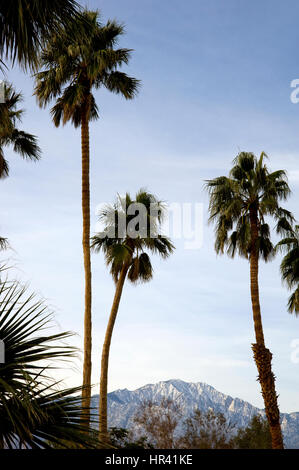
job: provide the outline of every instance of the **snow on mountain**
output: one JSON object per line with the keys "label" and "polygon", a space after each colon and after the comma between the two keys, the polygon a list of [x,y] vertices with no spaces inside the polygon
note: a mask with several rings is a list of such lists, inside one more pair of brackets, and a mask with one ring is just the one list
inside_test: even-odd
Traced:
{"label": "snow on mountain", "polygon": [[[185,417],[191,415],[195,408],[205,412],[210,408],[217,412],[223,413],[226,418],[237,427],[243,427],[248,425],[254,415],[260,414],[264,418],[265,414],[264,410],[255,407],[249,403],[237,398],[233,398],[218,391],[210,385],[203,383],[188,383],[174,378],[173,380],[163,381],[153,384],[146,385],[133,391],[127,389],[117,390],[108,394],[108,420],[109,426],[113,426],[127,428],[133,427],[133,417],[137,408],[143,401],[148,400],[158,403],[164,398],[170,398],[180,405]],[[286,447],[291,448],[299,448],[299,412],[287,414],[281,413],[281,421]],[[98,395],[92,396],[92,406],[98,408]]]}

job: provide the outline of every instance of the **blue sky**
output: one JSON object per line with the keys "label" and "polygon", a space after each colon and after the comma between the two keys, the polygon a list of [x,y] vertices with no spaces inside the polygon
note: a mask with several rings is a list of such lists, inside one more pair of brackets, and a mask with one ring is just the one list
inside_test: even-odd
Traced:
{"label": "blue sky", "polygon": [[[88,8],[100,8],[104,20],[115,18],[126,24],[126,34],[119,44],[135,49],[127,72],[142,80],[142,88],[137,99],[130,103],[103,90],[95,93],[102,118],[91,126],[91,183],[92,231],[96,224],[95,208],[99,203],[113,201],[116,193],[133,192],[144,186],[169,202],[203,202],[205,210],[204,241],[201,250],[185,250],[182,241],[176,241],[177,251],[167,262],[154,259],[155,274],[152,283],[135,287],[125,285],[111,348],[109,389],[132,388],[171,378],[206,382],[225,393],[245,399],[258,406],[263,406],[250,346],[254,339],[249,290],[249,267],[246,261],[216,256],[213,249],[213,228],[207,225],[207,196],[203,190],[203,181],[226,173],[239,150],[268,153],[270,168],[287,168],[293,194],[287,205],[298,217],[299,173],[299,106],[290,101],[290,82],[299,76],[298,43],[298,2],[221,0],[201,1],[105,0],[87,2]],[[56,130],[51,122],[48,110],[40,110],[32,96],[33,80],[15,67],[6,77],[24,94],[24,129],[37,135],[43,152],[42,160],[36,164],[24,162],[7,149],[11,170],[11,176],[1,183],[2,214],[0,227],[2,236],[7,236],[14,250],[6,255],[15,266],[19,277],[44,296],[55,311],[58,328],[77,332],[73,344],[82,347],[83,301],[83,276],[81,246],[81,207],[80,132],[69,125]],[[299,320],[286,313],[287,290],[281,286],[278,259],[260,269],[261,300],[266,342],[274,355],[273,364],[282,412],[299,411],[299,365],[291,362],[291,341],[299,337]],[[93,255],[93,382],[98,385],[102,341],[114,291],[114,285],[100,255]],[[81,377],[79,359],[75,368],[63,371],[67,384],[80,383]]]}

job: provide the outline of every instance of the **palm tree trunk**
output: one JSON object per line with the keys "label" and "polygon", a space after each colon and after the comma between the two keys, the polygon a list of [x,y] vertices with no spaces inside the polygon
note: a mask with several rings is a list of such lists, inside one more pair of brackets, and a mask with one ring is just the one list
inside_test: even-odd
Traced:
{"label": "palm tree trunk", "polygon": [[256,342],[252,347],[255,361],[258,371],[258,378],[261,385],[263,399],[264,399],[265,410],[270,429],[272,440],[272,449],[283,449],[283,440],[280,423],[280,417],[275,386],[275,377],[272,371],[271,363],[272,357],[272,353],[265,346],[260,306],[259,295],[258,273],[259,265],[259,256],[257,244],[258,242],[258,224],[257,209],[253,207],[250,211],[251,237],[250,270],[250,276],[251,296]]}
{"label": "palm tree trunk", "polygon": [[115,294],[107,327],[103,346],[102,350],[101,367],[100,389],[99,406],[99,439],[102,445],[109,444],[109,440],[107,422],[107,398],[108,376],[108,368],[110,347],[113,330],[117,314],[124,284],[129,266],[124,265],[120,273],[116,286]]}
{"label": "palm tree trunk", "polygon": [[83,379],[82,404],[86,410],[90,408],[91,384],[91,361],[92,339],[91,335],[92,329],[91,306],[92,295],[91,288],[91,271],[90,248],[90,166],[89,143],[89,129],[88,114],[87,109],[82,112],[81,129],[82,166],[82,205],[83,227],[82,243],[83,247],[84,270],[85,278],[85,301],[84,324],[84,350]]}

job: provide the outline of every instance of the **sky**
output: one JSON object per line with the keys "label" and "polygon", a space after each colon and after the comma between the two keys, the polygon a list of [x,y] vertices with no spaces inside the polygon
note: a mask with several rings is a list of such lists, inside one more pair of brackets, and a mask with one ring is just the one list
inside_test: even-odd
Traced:
{"label": "sky", "polygon": [[[213,227],[208,225],[208,197],[204,190],[204,181],[228,173],[232,161],[240,150],[268,154],[270,169],[287,169],[292,195],[285,206],[298,217],[299,175],[299,105],[291,101],[291,81],[299,77],[298,45],[299,41],[298,19],[299,7],[297,0],[253,0],[249,2],[242,0],[190,0],[183,2],[176,0],[91,0],[81,4],[100,11],[104,22],[111,18],[124,23],[127,31],[118,45],[134,49],[130,63],[124,70],[143,82],[138,97],[131,102],[103,90],[95,91],[101,118],[90,127],[91,163],[91,234],[96,230],[96,208],[101,203],[114,201],[116,194],[128,191],[133,195],[143,186],[168,203],[202,203],[204,210],[203,241],[201,249],[187,250],[182,239],[174,240],[176,251],[166,262],[153,258],[154,278],[150,283],[136,286],[125,285],[111,346],[109,373],[109,391],[121,388],[135,389],[146,384],[174,378],[195,382],[205,382],[222,392],[264,407],[251,350],[254,336],[249,287],[249,266],[246,260],[215,255]],[[1,235],[9,239],[12,250],[1,255],[13,265],[17,276],[46,301],[55,314],[55,328],[59,331],[71,330],[76,334],[70,342],[82,349],[83,331],[83,270],[81,240],[81,177],[80,132],[69,125],[56,129],[50,119],[49,109],[39,109],[33,95],[34,79],[15,66],[6,77],[24,97],[25,114],[21,128],[38,136],[43,158],[37,163],[25,162],[10,149],[5,150],[10,166],[10,177],[1,182]],[[277,378],[280,409],[284,412],[299,411],[299,364],[292,359],[294,341],[299,340],[299,319],[286,313],[288,290],[280,284],[279,258],[260,268],[260,295],[266,344],[273,353],[273,370]],[[101,254],[93,254],[93,393],[98,393],[101,349],[106,325],[114,293],[114,284]],[[59,373],[67,385],[79,384],[81,380],[82,358]]]}

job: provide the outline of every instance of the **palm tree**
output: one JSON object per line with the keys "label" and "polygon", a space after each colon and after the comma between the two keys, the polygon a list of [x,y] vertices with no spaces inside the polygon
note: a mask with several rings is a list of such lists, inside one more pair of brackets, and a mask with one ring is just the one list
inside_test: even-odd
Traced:
{"label": "palm tree", "polygon": [[37,65],[38,59],[38,53],[41,45],[47,37],[55,32],[60,24],[66,24],[78,16],[78,3],[73,0],[16,0],[12,1],[0,1],[0,57],[9,59],[14,63],[16,60],[21,66],[33,68]]}
{"label": "palm tree", "polygon": [[294,292],[291,295],[288,302],[288,311],[291,313],[295,313],[295,315],[299,315],[299,225],[296,225],[294,229],[290,228],[287,233],[287,237],[283,239],[277,244],[276,248],[280,248],[281,250],[287,252],[283,259],[280,267],[282,279],[287,285],[289,289],[295,288]]}
{"label": "palm tree", "polygon": [[9,166],[4,154],[4,147],[10,145],[13,147],[14,152],[18,153],[23,158],[35,161],[40,158],[40,149],[37,143],[37,138],[33,135],[18,129],[17,125],[21,120],[24,111],[20,109],[17,109],[19,103],[22,99],[21,93],[16,93],[11,84],[4,84],[4,103],[0,103],[0,178],[4,178],[8,176],[9,172]]}
{"label": "palm tree", "polygon": [[265,346],[259,296],[258,270],[260,257],[268,262],[275,253],[270,237],[270,228],[265,220],[265,216],[271,216],[277,222],[276,229],[279,234],[293,221],[293,214],[279,206],[279,201],[287,199],[290,193],[285,171],[281,170],[270,173],[264,162],[266,156],[263,152],[258,160],[253,153],[241,152],[236,158],[228,177],[223,176],[207,181],[207,186],[210,196],[209,210],[210,214],[210,221],[216,224],[215,232],[216,236],[215,248],[217,253],[224,253],[225,248],[229,256],[234,257],[236,253],[250,261],[250,276],[251,298],[256,341],[252,346],[255,361],[257,366],[267,417],[271,432],[273,448],[283,448],[283,440],[281,431],[279,411],[275,386],[275,378],[271,368],[272,353]]}
{"label": "palm tree", "polygon": [[[100,219],[105,226],[104,230],[92,237],[92,248],[96,251],[102,250],[116,286],[115,293],[102,349],[99,410],[99,436],[101,442],[108,442],[107,421],[107,394],[108,364],[111,340],[114,326],[124,285],[126,279],[135,284],[139,282],[147,282],[152,279],[153,271],[149,256],[144,250],[157,254],[165,259],[173,252],[174,247],[168,238],[158,233],[165,209],[155,196],[141,189],[136,195],[134,202],[127,192],[125,198],[119,198],[114,205],[109,205],[100,212]],[[143,210],[143,214],[140,220],[135,224],[135,213],[133,209],[140,210],[140,205]],[[142,232],[134,233],[135,227]]]}
{"label": "palm tree", "polygon": [[0,448],[45,448],[58,446],[66,448],[73,447],[95,447],[95,439],[92,433],[86,433],[86,427],[89,421],[89,411],[82,406],[80,397],[81,387],[61,389],[47,371],[57,369],[54,361],[63,360],[69,360],[77,351],[73,348],[62,344],[72,333],[47,334],[45,330],[52,327],[52,315],[43,302],[33,294],[28,293],[28,289],[15,281],[11,281],[6,277],[0,284],[0,340],[4,342],[5,350],[4,364],[2,357],[0,363]]}
{"label": "palm tree", "polygon": [[41,106],[45,106],[50,100],[57,98],[56,103],[51,111],[55,127],[71,121],[75,127],[81,126],[82,172],[83,254],[84,259],[85,281],[84,347],[83,383],[84,387],[83,398],[84,404],[87,408],[90,403],[91,363],[92,337],[91,295],[90,228],[90,192],[89,167],[90,163],[89,144],[89,121],[98,119],[98,111],[92,89],[105,88],[114,93],[120,94],[127,99],[132,99],[136,94],[139,82],[117,69],[124,64],[128,63],[131,51],[127,49],[114,49],[119,37],[124,31],[123,26],[111,20],[104,26],[99,23],[97,12],[85,11],[77,20],[76,30],[81,32],[77,37],[75,42],[71,32],[72,27],[67,26],[51,39],[42,53],[41,60],[45,70],[36,75],[37,82],[35,92]]}

